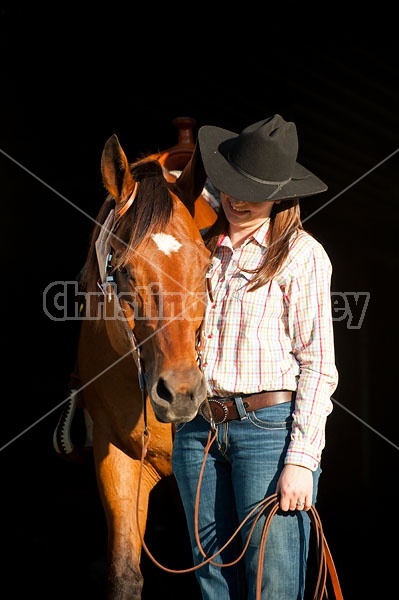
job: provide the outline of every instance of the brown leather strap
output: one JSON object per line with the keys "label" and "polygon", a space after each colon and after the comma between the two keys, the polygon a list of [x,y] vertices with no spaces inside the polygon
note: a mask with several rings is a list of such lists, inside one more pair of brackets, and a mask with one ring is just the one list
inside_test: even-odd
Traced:
{"label": "brown leather strap", "polygon": [[[220,424],[224,422],[239,419],[241,419],[234,399],[219,397],[210,397],[200,405],[199,413],[210,423],[210,417],[207,405],[212,413],[213,419],[215,424]],[[254,394],[237,394],[237,397],[241,397],[245,408],[248,413],[263,408],[291,401],[293,397],[294,392],[285,390],[279,390],[277,391],[267,391]]]}
{"label": "brown leather strap", "polygon": [[343,600],[343,596],[336,568],[333,558],[324,533],[320,517],[314,505],[312,505],[308,512],[314,528],[316,541],[318,552],[318,562],[319,569],[314,598],[314,600],[321,600],[330,598],[327,592],[327,577],[328,575],[332,586],[335,600]]}
{"label": "brown leather strap", "polygon": [[[307,511],[314,529],[316,544],[318,567],[316,586],[313,600],[344,600],[336,568],[326,539],[324,533],[320,517],[314,505]],[[272,506],[264,524],[260,546],[258,564],[257,581],[256,600],[261,600],[261,588],[263,572],[264,553],[267,536],[272,519],[279,508],[279,502],[276,494],[272,494],[267,500],[272,501]],[[327,580],[329,576],[329,581],[332,585],[333,597],[328,594]]]}

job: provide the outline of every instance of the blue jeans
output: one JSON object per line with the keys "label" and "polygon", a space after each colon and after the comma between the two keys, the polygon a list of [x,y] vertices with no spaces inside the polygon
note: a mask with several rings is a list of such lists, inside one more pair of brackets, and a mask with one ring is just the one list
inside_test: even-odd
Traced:
{"label": "blue jeans", "polygon": [[[239,410],[244,410],[244,418],[217,425],[217,440],[212,444],[206,461],[201,490],[198,530],[202,546],[208,556],[212,556],[223,546],[246,516],[260,501],[276,491],[276,484],[284,464],[284,457],[289,443],[294,402],[289,402],[246,413],[238,396]],[[295,511],[283,512],[279,510],[273,518],[267,539],[264,559],[262,589],[262,600],[299,600],[303,598],[305,583],[311,521],[305,511]],[[191,421],[177,426],[173,449],[173,468],[186,515],[195,565],[205,561],[196,543],[194,523],[194,509],[200,471],[203,461],[210,425],[201,415]],[[208,563],[195,571],[204,600],[256,600],[256,594],[259,548],[265,516],[258,520],[242,560],[236,565],[221,568]],[[253,519],[250,519],[227,548],[215,558],[215,562],[229,563],[238,557],[247,539]],[[318,479],[321,472],[320,467],[314,474],[314,504],[316,500]]]}

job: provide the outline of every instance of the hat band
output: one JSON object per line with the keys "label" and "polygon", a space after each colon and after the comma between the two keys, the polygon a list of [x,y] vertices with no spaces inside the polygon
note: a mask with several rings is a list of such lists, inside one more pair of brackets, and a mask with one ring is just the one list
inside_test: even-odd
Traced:
{"label": "hat band", "polygon": [[270,199],[274,197],[284,186],[292,180],[292,177],[286,180],[282,181],[275,181],[265,180],[252,175],[239,167],[232,159],[230,153],[229,153],[228,157],[230,162],[235,169],[246,177],[254,181],[262,184],[273,185],[277,186],[275,190],[268,196],[267,195],[266,199]]}

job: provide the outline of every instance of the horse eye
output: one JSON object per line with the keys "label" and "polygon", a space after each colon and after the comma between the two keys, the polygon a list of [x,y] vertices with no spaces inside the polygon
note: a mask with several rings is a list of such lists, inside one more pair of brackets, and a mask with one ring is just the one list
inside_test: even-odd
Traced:
{"label": "horse eye", "polygon": [[128,274],[128,270],[125,266],[122,266],[118,267],[118,272],[121,274],[126,276]]}

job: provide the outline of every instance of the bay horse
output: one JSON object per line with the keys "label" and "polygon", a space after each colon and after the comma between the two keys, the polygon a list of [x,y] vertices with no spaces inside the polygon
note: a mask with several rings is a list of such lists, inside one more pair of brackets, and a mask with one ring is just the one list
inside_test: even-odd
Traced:
{"label": "bay horse", "polygon": [[[174,157],[186,156],[187,167],[179,174],[184,166],[168,152],[148,156],[130,164],[116,135],[112,135],[105,144],[101,159],[101,173],[107,196],[98,214],[91,238],[88,254],[80,280],[85,299],[85,307],[78,340],[76,375],[79,382],[78,397],[90,424],[94,465],[101,501],[106,517],[108,540],[107,563],[107,600],[138,600],[142,597],[143,577],[140,568],[142,541],[147,521],[150,492],[161,479],[172,474],[171,463],[174,423],[192,420],[206,395],[205,385],[199,362],[198,345],[205,305],[205,277],[210,255],[202,240],[199,226],[211,225],[217,214],[201,196],[204,174],[197,176],[196,157],[190,144]],[[143,442],[148,435],[144,461],[142,457]],[[179,173],[171,173],[176,165]],[[137,497],[140,474],[140,493]]]}

